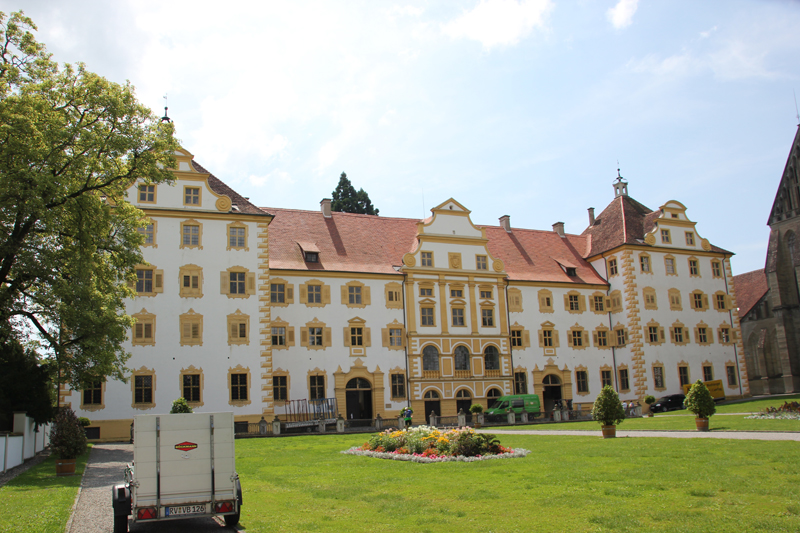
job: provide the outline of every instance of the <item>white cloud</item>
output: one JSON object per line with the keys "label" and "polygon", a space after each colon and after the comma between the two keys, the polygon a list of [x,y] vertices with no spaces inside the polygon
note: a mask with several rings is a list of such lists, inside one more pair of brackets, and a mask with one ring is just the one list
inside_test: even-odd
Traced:
{"label": "white cloud", "polygon": [[481,0],[480,4],[472,10],[464,13],[456,19],[441,26],[442,33],[454,39],[463,38],[476,40],[482,43],[485,48],[491,48],[500,45],[511,45],[515,44],[528,35],[536,28],[544,29],[546,16],[553,7],[551,0]]}
{"label": "white cloud", "polygon": [[716,25],[706,31],[700,32],[700,37],[704,39],[708,38],[713,33],[717,31],[718,27]]}
{"label": "white cloud", "polygon": [[282,185],[291,185],[295,183],[295,181],[288,172],[277,169],[265,175],[256,175],[252,174],[248,177],[248,181],[255,187],[262,187],[268,184],[273,186]]}
{"label": "white cloud", "polygon": [[612,24],[617,29],[622,29],[632,24],[633,18],[638,6],[638,0],[620,0],[613,8],[610,8],[607,12],[607,17]]}

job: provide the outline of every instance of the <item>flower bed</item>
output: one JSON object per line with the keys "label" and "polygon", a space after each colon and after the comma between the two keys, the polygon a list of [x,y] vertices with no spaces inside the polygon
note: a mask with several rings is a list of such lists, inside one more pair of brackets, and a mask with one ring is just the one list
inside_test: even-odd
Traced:
{"label": "flower bed", "polygon": [[479,433],[468,427],[444,431],[428,426],[419,426],[404,430],[388,430],[372,436],[365,444],[342,452],[346,454],[367,456],[386,459],[409,461],[424,463],[454,461],[475,461],[526,456],[530,451],[522,449],[515,450],[502,446],[494,435]]}
{"label": "flower bed", "polygon": [[795,401],[791,402],[784,402],[784,405],[776,408],[774,407],[769,407],[757,414],[754,414],[744,418],[751,419],[785,419],[796,420],[800,419],[800,403]]}

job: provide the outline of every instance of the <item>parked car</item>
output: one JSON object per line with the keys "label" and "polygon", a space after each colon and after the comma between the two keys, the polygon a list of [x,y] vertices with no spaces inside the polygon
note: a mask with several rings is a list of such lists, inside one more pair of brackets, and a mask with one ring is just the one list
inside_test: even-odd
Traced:
{"label": "parked car", "polygon": [[685,394],[674,394],[659,398],[652,404],[650,408],[652,412],[665,412],[667,411],[684,409]]}
{"label": "parked car", "polygon": [[538,395],[534,394],[528,395],[510,395],[499,397],[491,407],[485,411],[487,415],[505,415],[509,409],[513,410],[516,414],[520,414],[524,411],[535,416],[540,412],[540,403]]}

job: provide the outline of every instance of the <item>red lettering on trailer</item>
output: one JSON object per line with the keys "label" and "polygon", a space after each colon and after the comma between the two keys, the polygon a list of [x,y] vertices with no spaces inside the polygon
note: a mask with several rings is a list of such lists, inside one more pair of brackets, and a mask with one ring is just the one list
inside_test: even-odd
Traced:
{"label": "red lettering on trailer", "polygon": [[195,443],[190,442],[186,441],[188,442],[183,442],[175,445],[175,449],[183,451],[190,451],[195,449],[199,446]]}

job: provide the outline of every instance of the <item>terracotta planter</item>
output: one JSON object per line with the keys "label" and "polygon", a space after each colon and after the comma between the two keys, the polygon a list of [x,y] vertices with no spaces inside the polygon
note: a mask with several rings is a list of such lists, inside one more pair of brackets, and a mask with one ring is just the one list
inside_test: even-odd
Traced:
{"label": "terracotta planter", "polygon": [[602,428],[602,434],[604,439],[609,438],[615,438],[616,436],[616,426],[614,425],[603,425]]}
{"label": "terracotta planter", "polygon": [[56,459],[56,472],[57,476],[74,475],[76,467],[76,459]]}
{"label": "terracotta planter", "polygon": [[698,417],[695,419],[696,423],[696,427],[698,431],[709,431],[709,419],[707,418],[702,418]]}

